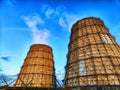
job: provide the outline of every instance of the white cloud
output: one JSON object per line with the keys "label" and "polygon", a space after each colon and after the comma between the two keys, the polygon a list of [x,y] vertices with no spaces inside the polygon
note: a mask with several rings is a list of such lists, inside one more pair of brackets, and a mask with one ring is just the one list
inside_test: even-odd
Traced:
{"label": "white cloud", "polygon": [[25,23],[30,27],[31,27],[31,28],[36,26],[38,24],[44,24],[44,22],[41,17],[37,14],[36,14],[32,16],[26,16],[25,15],[24,20],[28,22]]}
{"label": "white cloud", "polygon": [[46,29],[40,29],[36,26],[39,25],[43,26],[44,24],[44,22],[42,18],[37,14],[36,14],[32,16],[24,16],[24,19],[26,23],[32,32],[33,39],[33,43],[36,44],[48,44],[49,40],[48,39],[50,35],[49,31]]}
{"label": "white cloud", "polygon": [[62,69],[60,70],[56,70],[56,75],[58,80],[63,80],[64,79],[65,71],[66,70]]}
{"label": "white cloud", "polygon": [[48,39],[50,35],[48,31],[49,30],[39,30],[36,28],[35,27],[32,31],[33,36],[34,38],[33,39],[33,43],[37,44],[41,43],[42,44],[48,44],[49,40]]}
{"label": "white cloud", "polygon": [[[40,14],[36,14],[28,16],[25,16],[23,17],[27,25],[31,31],[32,33],[33,39],[33,43],[36,44],[36,43],[39,44],[37,43],[45,44],[49,44],[49,41],[50,33],[48,29],[46,29],[46,25],[44,24],[50,24],[46,22],[48,21],[46,20],[50,20],[50,23],[57,24],[64,29],[61,29],[65,31],[69,31],[71,30],[71,26],[76,22],[77,19],[78,21],[78,17],[80,20],[80,16],[78,15],[71,14],[67,12],[66,8],[63,6],[59,6],[55,8],[52,7],[48,5],[44,5],[40,7],[43,9],[41,9],[43,17],[45,17],[44,19],[40,17],[42,16]],[[39,26],[41,27],[38,27]]]}
{"label": "white cloud", "polygon": [[[56,23],[58,23],[59,24],[60,21],[61,21],[61,19],[63,16],[62,15],[64,11],[63,12],[61,12],[62,8],[58,6],[59,7],[54,8],[48,5],[46,5],[46,4],[41,6],[42,9],[41,9],[41,11],[43,13],[43,15],[45,15],[45,17],[46,19],[51,19],[53,22],[56,21]],[[60,17],[62,17],[60,18]],[[59,9],[58,8],[59,8]],[[61,8],[61,9],[60,8]],[[60,20],[59,20],[60,19]],[[61,23],[60,23],[61,24]]]}
{"label": "white cloud", "polygon": [[49,6],[46,4],[42,4],[41,6],[40,13],[45,13],[45,12]]}
{"label": "white cloud", "polygon": [[54,12],[55,11],[51,8],[48,8],[45,13],[46,17],[46,18],[50,18],[51,16]]}
{"label": "white cloud", "polygon": [[63,18],[64,17],[59,17],[59,25],[63,27],[64,28],[68,27],[67,26],[67,24]]}
{"label": "white cloud", "polygon": [[73,14],[66,14],[66,16],[68,24],[68,30],[71,31],[71,28],[73,25],[75,23],[79,20],[85,16],[83,15],[79,15],[75,14],[77,15]]}
{"label": "white cloud", "polygon": [[62,6],[59,6],[55,8],[53,8],[48,5],[43,5],[44,7],[44,9],[42,9],[42,12],[44,12],[47,19],[51,19],[54,23],[55,20],[55,24],[56,23],[63,28],[64,31],[70,31],[71,27],[73,24],[74,23],[82,17],[79,15],[75,15],[67,12],[66,7]]}
{"label": "white cloud", "polygon": [[[56,23],[58,23],[63,29],[67,29],[67,26],[68,26],[68,20],[67,20],[67,17],[66,17],[68,13],[67,13],[66,8],[64,6],[59,6],[53,9],[51,9],[51,7],[50,6],[48,10],[50,9],[51,10],[51,14],[53,14],[53,15],[51,15],[51,17],[48,18],[52,18],[52,19],[55,18],[56,19]],[[46,11],[47,13],[48,11]],[[50,12],[50,11],[49,11]],[[50,16],[50,15],[49,16]]]}

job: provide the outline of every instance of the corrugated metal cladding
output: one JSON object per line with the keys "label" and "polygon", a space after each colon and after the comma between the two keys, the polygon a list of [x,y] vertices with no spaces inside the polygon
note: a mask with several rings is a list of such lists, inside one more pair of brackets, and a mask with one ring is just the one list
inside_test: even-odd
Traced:
{"label": "corrugated metal cladding", "polygon": [[16,87],[26,87],[24,86],[31,87],[55,87],[56,85],[55,80],[56,80],[55,78],[54,63],[53,59],[52,48],[46,45],[40,44],[34,44],[36,45],[32,45],[30,48],[30,50],[27,55],[25,59],[24,63],[22,67],[19,75],[17,80],[15,84]]}
{"label": "corrugated metal cladding", "polygon": [[69,47],[68,51],[66,69],[65,82],[65,86],[68,87],[87,86],[99,86],[116,85],[120,85],[120,48],[113,37],[110,33],[108,29],[104,24],[104,22],[98,18],[91,17],[89,18],[85,18],[76,22],[73,26],[71,30],[71,33]]}

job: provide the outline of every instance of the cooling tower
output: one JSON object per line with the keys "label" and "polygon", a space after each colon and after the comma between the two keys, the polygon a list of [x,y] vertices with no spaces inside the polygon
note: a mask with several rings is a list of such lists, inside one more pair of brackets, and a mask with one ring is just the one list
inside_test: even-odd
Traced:
{"label": "cooling tower", "polygon": [[29,52],[27,53],[27,57],[25,58],[24,63],[22,67],[19,76],[18,74],[18,78],[15,84],[16,87],[46,87],[44,88],[54,87],[56,86],[55,79],[56,81],[55,76],[54,64],[52,52],[52,48],[46,45],[40,44],[34,44],[36,45],[32,45],[30,48]]}
{"label": "cooling tower", "polygon": [[71,30],[70,42],[69,45],[67,59],[67,63],[65,69],[66,69],[65,82],[65,86],[68,87],[75,87],[95,86],[107,86],[120,85],[120,48],[118,44],[116,42],[113,37],[108,30],[109,29],[105,26],[103,21],[98,18],[95,18],[91,17],[89,18],[85,18],[76,22],[73,26]]}

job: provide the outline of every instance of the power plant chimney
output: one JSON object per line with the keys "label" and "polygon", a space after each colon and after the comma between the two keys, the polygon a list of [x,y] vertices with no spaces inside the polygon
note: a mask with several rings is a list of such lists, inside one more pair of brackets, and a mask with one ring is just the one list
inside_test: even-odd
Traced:
{"label": "power plant chimney", "polygon": [[68,87],[80,87],[99,86],[120,85],[120,48],[113,37],[110,33],[108,29],[104,24],[103,21],[98,18],[91,17],[89,18],[85,18],[76,22],[73,26],[71,30],[70,42],[69,45],[67,59],[67,63],[65,67],[66,71],[65,80],[65,86]]}
{"label": "power plant chimney", "polygon": [[52,48],[46,45],[40,44],[36,44],[31,46],[29,51],[25,59],[24,63],[22,67],[19,76],[18,74],[18,78],[15,84],[16,87],[43,87],[48,88],[57,86],[56,85],[56,79],[55,74],[54,63],[52,51]]}

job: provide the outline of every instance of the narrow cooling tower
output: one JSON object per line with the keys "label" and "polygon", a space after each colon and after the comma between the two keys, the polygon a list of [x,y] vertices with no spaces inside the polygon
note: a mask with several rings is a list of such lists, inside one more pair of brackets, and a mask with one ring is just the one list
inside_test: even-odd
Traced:
{"label": "narrow cooling tower", "polygon": [[111,85],[109,86],[116,85],[120,85],[120,50],[119,46],[116,42],[113,37],[108,30],[102,21],[98,18],[95,18],[91,17],[89,18],[85,18],[81,20],[80,20],[73,25],[71,32],[70,40],[67,58],[67,63],[65,68],[66,70],[65,81],[65,85],[66,87],[93,86],[106,86]]}
{"label": "narrow cooling tower", "polygon": [[18,74],[18,78],[16,82],[15,86],[20,87],[48,87],[46,88],[50,87],[54,87],[56,86],[55,79],[55,73],[54,64],[52,52],[52,48],[46,45],[40,44],[34,44],[36,45],[33,45],[30,47],[30,51],[28,53],[26,58],[25,59],[24,63],[22,67],[19,76]]}

